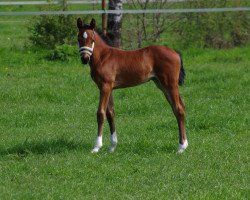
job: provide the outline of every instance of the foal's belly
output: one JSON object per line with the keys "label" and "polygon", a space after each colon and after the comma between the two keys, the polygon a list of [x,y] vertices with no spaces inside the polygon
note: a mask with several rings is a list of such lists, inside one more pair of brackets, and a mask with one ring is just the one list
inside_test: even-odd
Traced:
{"label": "foal's belly", "polygon": [[117,74],[114,85],[115,90],[117,88],[123,88],[136,86],[146,82],[150,80],[154,77],[154,75],[150,70],[150,72],[132,71],[133,72],[129,72],[121,73]]}
{"label": "foal's belly", "polygon": [[142,49],[138,51],[133,51],[123,55],[121,60],[115,68],[116,75],[115,76],[115,82],[114,86],[115,88],[119,88],[132,87],[143,83],[149,81],[153,76],[154,78],[153,68],[153,64],[152,59],[148,59],[151,57],[148,54],[148,53],[147,49]]}

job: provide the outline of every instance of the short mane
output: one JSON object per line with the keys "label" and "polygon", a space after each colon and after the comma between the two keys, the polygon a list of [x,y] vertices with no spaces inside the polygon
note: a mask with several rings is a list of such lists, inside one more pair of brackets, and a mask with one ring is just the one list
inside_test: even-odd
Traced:
{"label": "short mane", "polygon": [[101,29],[97,28],[96,31],[100,37],[104,40],[106,44],[112,47],[114,47],[114,44],[109,35],[110,34],[105,35]]}

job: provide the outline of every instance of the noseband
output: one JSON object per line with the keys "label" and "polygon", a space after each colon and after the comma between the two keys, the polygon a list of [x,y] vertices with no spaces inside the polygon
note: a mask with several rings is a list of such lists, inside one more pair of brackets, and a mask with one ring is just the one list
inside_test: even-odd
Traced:
{"label": "noseband", "polygon": [[90,58],[92,56],[94,48],[95,43],[94,36],[95,32],[93,30],[92,41],[93,39],[92,46],[91,47],[85,46],[79,48],[79,51],[81,57],[85,52]]}
{"label": "noseband", "polygon": [[86,53],[89,57],[93,54],[94,46],[95,43],[93,41],[92,46],[91,48],[87,46],[80,47],[79,52],[82,57],[82,54]]}

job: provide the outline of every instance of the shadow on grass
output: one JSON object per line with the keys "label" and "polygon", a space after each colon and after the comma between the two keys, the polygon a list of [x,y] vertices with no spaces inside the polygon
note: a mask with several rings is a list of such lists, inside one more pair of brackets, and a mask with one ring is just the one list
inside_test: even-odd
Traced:
{"label": "shadow on grass", "polygon": [[4,149],[0,149],[0,155],[4,156],[5,155],[9,155],[13,154],[17,155],[21,157],[25,157],[29,155],[30,154],[56,154],[69,151],[82,151],[87,152],[91,148],[91,144],[88,144],[81,141],[76,141],[63,138],[59,138],[57,139],[48,140],[40,141],[27,141],[27,139],[24,143],[16,144],[15,146],[8,148]]}
{"label": "shadow on grass", "polygon": [[165,154],[169,154],[176,153],[177,151],[177,147],[173,145],[163,145],[163,146],[151,144],[139,143],[138,144],[130,145],[123,146],[123,151],[133,153],[131,154],[145,155],[153,155],[161,153]]}

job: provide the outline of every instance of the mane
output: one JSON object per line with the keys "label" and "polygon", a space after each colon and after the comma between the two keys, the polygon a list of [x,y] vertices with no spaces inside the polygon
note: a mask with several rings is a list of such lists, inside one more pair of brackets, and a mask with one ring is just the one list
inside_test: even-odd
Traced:
{"label": "mane", "polygon": [[100,37],[104,40],[106,44],[112,47],[114,47],[114,44],[110,36],[111,36],[111,35],[107,33],[107,34],[106,36],[100,28],[97,28],[96,31]]}
{"label": "mane", "polygon": [[[96,31],[96,34],[97,32],[99,36],[104,40],[106,44],[112,47],[114,47],[114,44],[112,40],[113,36],[111,33],[107,33],[107,34],[106,36],[100,28],[98,28],[94,31]],[[83,24],[83,28],[86,29],[91,29],[90,25],[86,24]]]}

